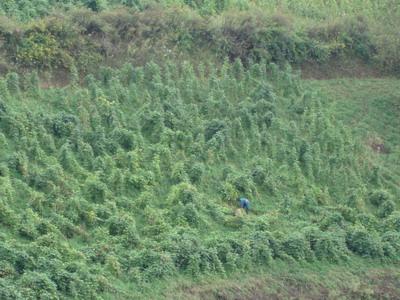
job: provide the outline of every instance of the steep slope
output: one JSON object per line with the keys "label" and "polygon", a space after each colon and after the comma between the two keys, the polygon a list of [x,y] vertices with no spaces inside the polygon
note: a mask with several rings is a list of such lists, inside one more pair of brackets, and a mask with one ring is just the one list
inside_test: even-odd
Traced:
{"label": "steep slope", "polygon": [[398,89],[399,80],[391,78],[369,79],[360,80],[347,78],[343,79],[324,81],[311,81],[307,82],[313,89],[317,89],[321,92],[321,97],[334,104],[337,118],[352,128],[353,132],[367,145],[371,152],[375,153],[374,160],[379,162],[380,171],[387,186],[391,186],[398,199],[400,195],[400,171],[398,167],[400,160],[400,93]]}
{"label": "steep slope", "polygon": [[[167,63],[163,66],[152,63],[136,68],[128,64],[120,69],[101,68],[96,76],[88,75],[81,87],[74,74],[71,85],[64,88],[41,89],[35,73],[21,78],[13,72],[0,81],[0,125],[1,131],[0,208],[0,255],[1,259],[0,298],[30,299],[67,297],[84,298],[99,298],[107,294],[127,298],[136,296],[144,286],[182,274],[195,278],[207,274],[219,276],[235,271],[255,269],[276,262],[350,262],[359,256],[378,261],[397,262],[400,257],[400,215],[396,208],[396,191],[378,170],[381,163],[349,127],[336,120],[334,107],[313,89],[304,86],[288,67],[283,71],[273,64],[252,64],[246,70],[238,59],[233,63],[225,62],[222,66]],[[252,210],[248,216],[235,212],[240,194],[251,198]]]}

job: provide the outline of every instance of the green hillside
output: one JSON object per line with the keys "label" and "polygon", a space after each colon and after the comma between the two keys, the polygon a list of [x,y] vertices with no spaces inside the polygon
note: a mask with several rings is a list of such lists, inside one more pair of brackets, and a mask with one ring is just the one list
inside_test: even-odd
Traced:
{"label": "green hillside", "polygon": [[[393,1],[331,1],[310,1],[200,1],[27,1],[9,1],[0,4],[4,16],[0,20],[0,71],[3,75],[0,79],[0,299],[169,299],[362,298],[395,299],[399,297],[400,223],[400,107],[398,41],[396,37],[398,10],[390,8]],[[333,69],[349,62],[355,76],[363,68],[378,78],[302,79],[299,69],[304,69],[309,77],[340,77],[341,68]],[[238,197],[248,197],[251,203],[249,215],[239,208]]]}
{"label": "green hillside", "polygon": [[289,11],[304,17],[316,19],[324,19],[338,16],[359,14],[382,19],[395,15],[399,13],[399,8],[395,6],[393,1],[387,0],[383,0],[378,2],[371,0],[359,0],[331,1],[313,0],[309,1],[301,0],[297,1],[285,0],[255,0],[251,1],[245,0],[5,0],[0,5],[0,10],[3,15],[11,16],[18,19],[25,20],[50,14],[55,10],[62,10],[66,11],[81,7],[89,8],[94,11],[98,11],[110,9],[121,6],[138,10],[144,10],[150,7],[158,6],[164,8],[174,6],[186,6],[199,12],[206,15],[220,13],[226,10],[232,9],[247,10],[252,8],[265,9],[272,11],[281,10]]}
{"label": "green hillside", "polygon": [[[2,252],[5,275],[2,279],[3,294],[23,297],[93,297],[114,289],[114,278],[139,285],[180,273],[193,275],[217,274],[269,264],[272,260],[327,261],[332,263],[351,260],[354,255],[396,262],[400,253],[399,215],[396,211],[398,186],[388,185],[373,154],[347,126],[335,119],[330,103],[310,89],[304,88],[298,78],[288,70],[280,71],[276,65],[253,64],[248,71],[237,61],[218,70],[211,66],[169,63],[162,67],[152,63],[143,68],[127,65],[119,70],[102,68],[97,77],[86,76],[84,86],[72,85],[62,88],[40,89],[35,73],[24,80],[13,72],[1,81],[2,175]],[[240,194],[253,199],[250,216],[234,215]]]}
{"label": "green hillside", "polygon": [[[77,69],[81,76],[97,72],[98,66],[103,65],[120,68],[125,62],[132,62],[138,67],[152,61],[161,64],[168,60],[187,60],[197,64],[198,60],[211,61],[220,66],[226,57],[232,62],[238,58],[246,65],[263,60],[281,65],[288,62],[295,68],[304,68],[310,64],[331,66],[335,61],[347,66],[350,60],[353,64],[373,68],[377,74],[399,74],[400,70],[400,40],[398,34],[400,11],[391,0],[378,1],[285,1],[206,0],[202,1],[112,1],[89,0],[85,1],[10,0],[0,3],[0,43],[0,73],[39,71],[42,78],[54,77],[57,84],[66,84],[65,74]],[[96,10],[96,4],[104,8]]]}
{"label": "green hillside", "polygon": [[374,161],[378,162],[380,170],[386,185],[393,187],[399,194],[400,179],[400,175],[398,166],[400,162],[400,93],[397,87],[400,82],[396,79],[367,79],[361,80],[345,79],[322,81],[313,81],[308,83],[312,89],[318,89],[324,99],[334,104],[336,113],[336,118],[344,122],[353,129],[353,133],[358,136],[369,149],[374,153]]}

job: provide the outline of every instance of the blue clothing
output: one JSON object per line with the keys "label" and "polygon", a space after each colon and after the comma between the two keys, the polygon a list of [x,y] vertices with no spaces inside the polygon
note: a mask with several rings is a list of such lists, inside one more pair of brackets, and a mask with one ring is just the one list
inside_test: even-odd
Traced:
{"label": "blue clothing", "polygon": [[245,209],[245,210],[247,214],[250,207],[250,201],[248,199],[244,198],[240,198],[239,200],[240,204],[240,207],[244,209]]}

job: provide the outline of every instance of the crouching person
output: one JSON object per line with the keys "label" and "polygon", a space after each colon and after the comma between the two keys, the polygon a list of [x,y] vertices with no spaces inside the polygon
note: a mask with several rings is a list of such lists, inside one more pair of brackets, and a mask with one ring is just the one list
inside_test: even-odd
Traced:
{"label": "crouching person", "polygon": [[250,207],[250,201],[246,198],[241,197],[239,198],[238,199],[239,203],[241,208],[244,209],[247,214],[248,214]]}

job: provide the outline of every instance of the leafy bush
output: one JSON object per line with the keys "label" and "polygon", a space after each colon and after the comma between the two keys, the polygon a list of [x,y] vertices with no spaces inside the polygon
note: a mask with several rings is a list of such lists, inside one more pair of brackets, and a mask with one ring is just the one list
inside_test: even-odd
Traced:
{"label": "leafy bush", "polygon": [[16,61],[20,64],[24,66],[40,68],[48,68],[59,64],[59,47],[57,39],[49,33],[44,31],[38,30],[32,30],[25,35],[21,42],[20,47],[18,47],[16,54]]}
{"label": "leafy bush", "polygon": [[99,203],[103,203],[105,201],[107,193],[107,186],[97,178],[95,177],[91,177],[86,180],[85,185],[85,190],[86,198],[89,200],[93,202]]}
{"label": "leafy bush", "polygon": [[181,203],[185,205],[190,203],[194,204],[198,203],[199,198],[199,194],[196,188],[190,184],[188,183],[180,183],[180,184],[173,186],[169,195],[168,196],[168,202],[171,203],[175,204],[177,203]]}
{"label": "leafy bush", "polygon": [[0,278],[0,298],[3,299],[22,299],[22,296],[20,292],[16,289],[15,285],[3,278]]}
{"label": "leafy bush", "polygon": [[128,229],[131,225],[133,221],[132,219],[126,216],[113,216],[107,221],[108,223],[109,234],[114,236],[119,235],[126,233]]}
{"label": "leafy bush", "polygon": [[342,215],[338,212],[334,212],[326,215],[324,219],[321,222],[321,229],[325,230],[329,228],[331,226],[335,226],[342,227],[344,224],[344,219]]}
{"label": "leafy bush", "polygon": [[312,251],[315,253],[315,257],[320,260],[326,260],[332,262],[338,262],[343,260],[347,260],[349,255],[348,250],[346,246],[346,242],[345,237],[339,233],[327,232],[323,232],[317,229],[310,230],[305,233],[310,243]]}
{"label": "leafy bush", "polygon": [[390,232],[385,232],[382,237],[382,243],[385,256],[396,259],[400,259],[400,233],[396,232],[392,232],[388,231]]}
{"label": "leafy bush", "polygon": [[135,224],[130,223],[124,232],[123,241],[124,246],[128,248],[136,247],[140,244],[141,240],[136,227]]}
{"label": "leafy bush", "polygon": [[264,265],[269,263],[272,259],[272,249],[271,251],[269,240],[270,242],[270,234],[267,232],[259,231],[255,231],[250,238],[250,247],[252,250],[252,256],[253,260],[259,263]]}
{"label": "leafy bush", "polygon": [[306,260],[308,261],[313,260],[314,255],[310,247],[310,243],[306,240],[305,236],[298,233],[292,233],[283,240],[282,245],[282,250],[288,255],[292,257],[297,260]]}
{"label": "leafy bush", "polygon": [[386,201],[391,199],[391,197],[390,193],[384,190],[376,190],[374,191],[369,193],[368,198],[371,203],[376,206],[380,206],[382,204]]}
{"label": "leafy bush", "polygon": [[12,256],[14,267],[17,273],[22,274],[23,274],[30,270],[33,270],[35,266],[34,258],[24,251],[15,251]]}
{"label": "leafy bush", "polygon": [[253,180],[256,184],[261,185],[263,184],[265,180],[267,175],[263,167],[261,166],[256,166],[252,171],[251,173]]}
{"label": "leafy bush", "polygon": [[172,259],[170,254],[166,252],[162,252],[160,253],[153,250],[146,250],[139,251],[134,258],[132,263],[140,269],[143,273],[145,280],[150,281],[168,276],[173,275],[176,270]]}
{"label": "leafy bush", "polygon": [[352,251],[359,255],[368,257],[379,258],[383,256],[383,250],[382,245],[380,239],[373,234],[369,233],[367,230],[362,227],[355,227],[350,229],[347,233],[346,240],[347,247]]}
{"label": "leafy bush", "polygon": [[11,168],[18,172],[20,175],[24,176],[28,175],[28,160],[26,155],[24,154],[26,153],[17,152],[11,157],[9,161],[10,167]]}
{"label": "leafy bush", "polygon": [[47,275],[43,273],[33,272],[26,272],[22,277],[20,281],[21,290],[20,291],[24,298],[29,299],[58,299],[57,292],[57,288],[55,283],[49,279]]}
{"label": "leafy bush", "polygon": [[205,171],[204,164],[197,162],[193,164],[188,171],[188,175],[190,179],[193,183],[199,183]]}
{"label": "leafy bush", "polygon": [[225,122],[221,120],[216,119],[211,121],[206,125],[205,132],[205,140],[208,141],[212,139],[217,133],[222,132],[226,127],[226,126]]}
{"label": "leafy bush", "polygon": [[396,212],[390,215],[389,216],[385,221],[384,224],[387,229],[395,231],[400,232],[400,212],[396,211]]}
{"label": "leafy bush", "polygon": [[75,116],[62,112],[53,117],[50,121],[49,119],[49,125],[52,129],[54,135],[59,138],[66,137],[70,136],[75,126],[76,126],[77,120]]}
{"label": "leafy bush", "polygon": [[201,221],[201,218],[198,211],[196,207],[193,203],[187,203],[184,207],[184,209],[183,214],[187,221],[190,225],[195,227],[198,226]]}
{"label": "leafy bush", "polygon": [[18,218],[14,211],[7,205],[5,201],[1,199],[0,202],[0,223],[7,226],[12,226],[17,223],[16,222]]}
{"label": "leafy bush", "polygon": [[7,75],[6,80],[7,84],[7,88],[10,93],[18,94],[20,90],[20,79],[18,74],[13,72]]}
{"label": "leafy bush", "polygon": [[374,215],[366,213],[362,213],[357,215],[357,219],[360,224],[365,228],[369,230],[374,230],[372,229],[377,228],[378,222],[377,218]]}
{"label": "leafy bush", "polygon": [[386,217],[393,213],[395,211],[396,207],[395,203],[391,200],[387,200],[381,204],[378,211],[378,215],[381,217]]}
{"label": "leafy bush", "polygon": [[131,150],[134,148],[135,144],[133,133],[128,130],[122,128],[115,128],[113,132],[113,138],[126,150]]}

